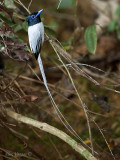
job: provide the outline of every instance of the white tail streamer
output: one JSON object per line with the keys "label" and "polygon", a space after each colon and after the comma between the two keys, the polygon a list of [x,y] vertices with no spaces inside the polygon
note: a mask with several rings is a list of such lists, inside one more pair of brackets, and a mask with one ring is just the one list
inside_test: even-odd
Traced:
{"label": "white tail streamer", "polygon": [[42,62],[40,54],[39,54],[38,58],[38,62],[39,66],[41,72],[45,87],[46,87],[49,97],[54,108],[58,116],[62,123],[71,134],[78,139],[83,143],[84,143],[84,145],[90,148],[91,149],[88,145],[87,146],[83,141],[71,126],[67,121],[57,106],[54,100],[48,87],[46,78]]}

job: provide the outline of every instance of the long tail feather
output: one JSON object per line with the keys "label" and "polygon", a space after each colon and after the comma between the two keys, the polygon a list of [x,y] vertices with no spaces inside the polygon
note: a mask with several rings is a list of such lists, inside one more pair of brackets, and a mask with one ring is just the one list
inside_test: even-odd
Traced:
{"label": "long tail feather", "polygon": [[71,134],[78,139],[88,147],[90,148],[90,147],[86,145],[83,141],[75,131],[67,121],[57,106],[52,96],[47,84],[46,76],[45,75],[43,66],[40,54],[39,54],[38,58],[38,62],[39,66],[41,72],[45,87],[46,87],[49,97],[54,108],[58,116],[62,123]]}

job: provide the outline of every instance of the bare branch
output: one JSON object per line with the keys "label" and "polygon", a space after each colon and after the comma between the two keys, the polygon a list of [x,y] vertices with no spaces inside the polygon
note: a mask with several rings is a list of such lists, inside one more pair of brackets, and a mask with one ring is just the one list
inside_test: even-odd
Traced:
{"label": "bare branch", "polygon": [[6,114],[10,117],[16,120],[17,121],[24,123],[31,126],[35,127],[51,134],[56,136],[68,144],[75,150],[85,158],[88,160],[97,160],[88,150],[78,143],[65,133],[62,131],[54,127],[49,125],[49,124],[41,122],[38,122],[38,121],[24,116],[13,111],[9,109],[6,109]]}

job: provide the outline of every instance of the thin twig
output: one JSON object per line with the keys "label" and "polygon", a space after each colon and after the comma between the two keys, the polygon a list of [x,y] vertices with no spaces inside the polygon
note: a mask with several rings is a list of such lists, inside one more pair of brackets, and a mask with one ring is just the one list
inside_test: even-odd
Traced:
{"label": "thin twig", "polygon": [[32,3],[32,0],[29,2],[28,9],[28,11]]}
{"label": "thin twig", "polygon": [[[18,136],[17,137],[18,133],[17,134],[16,136],[16,132],[15,132],[9,127],[1,120],[0,121],[0,122],[4,128],[16,138],[18,142],[24,146],[24,148],[28,149],[30,152],[31,152],[37,157],[41,160],[46,160],[44,157],[39,154],[34,150],[33,149],[32,147],[28,147],[30,146],[25,142],[27,141],[25,141]],[[37,160],[33,158],[29,156],[29,159],[32,159]],[[28,156],[24,156],[27,157],[28,159]]]}
{"label": "thin twig", "polygon": [[115,160],[115,158],[108,143],[102,131],[96,122],[93,120],[94,124],[96,125],[104,139],[106,144],[107,145],[110,152],[114,160]]}
{"label": "thin twig", "polygon": [[85,114],[87,121],[89,132],[89,133],[91,144],[92,153],[94,153],[92,140],[92,136],[90,124],[89,119],[87,113],[87,109],[86,111],[87,108],[85,104],[83,102],[78,92],[73,80],[70,73],[68,69],[62,60],[58,53],[58,52],[55,47],[51,44],[60,61],[62,63],[66,70],[70,79],[73,86],[75,90],[80,101]]}
{"label": "thin twig", "polygon": [[16,82],[16,80],[23,72],[24,71],[27,64],[27,62],[24,67],[23,69],[22,67],[22,69],[18,75],[7,85],[5,89],[2,90],[3,92],[7,90],[14,82],[15,80]]}
{"label": "thin twig", "polygon": [[15,2],[19,4],[30,14],[31,13],[27,7],[25,7],[25,5],[19,0],[15,0]]}
{"label": "thin twig", "polygon": [[62,1],[63,0],[59,0],[58,6],[57,9],[59,9],[60,5]]}

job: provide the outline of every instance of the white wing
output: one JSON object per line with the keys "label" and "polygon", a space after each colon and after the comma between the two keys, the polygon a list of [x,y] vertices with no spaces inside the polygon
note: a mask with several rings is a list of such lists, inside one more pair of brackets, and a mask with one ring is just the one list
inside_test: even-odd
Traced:
{"label": "white wing", "polygon": [[40,53],[42,44],[43,44],[44,40],[44,27],[42,22],[36,24],[32,26],[29,26],[28,28],[28,32],[29,42],[32,53],[37,54],[37,58],[39,53]]}

